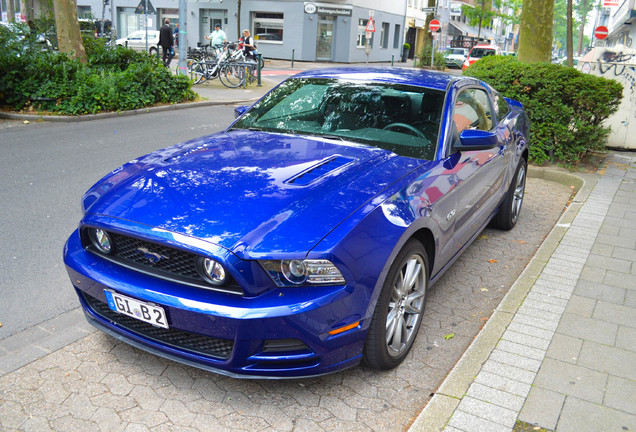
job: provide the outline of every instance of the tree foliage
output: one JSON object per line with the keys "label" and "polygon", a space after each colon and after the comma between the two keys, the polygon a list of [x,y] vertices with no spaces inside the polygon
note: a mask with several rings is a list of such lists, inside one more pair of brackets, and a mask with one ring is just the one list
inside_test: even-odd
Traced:
{"label": "tree foliage", "polygon": [[604,150],[609,128],[602,125],[603,121],[616,111],[622,98],[622,85],[616,81],[582,73],[573,68],[547,63],[526,63],[509,56],[488,56],[474,63],[463,73],[486,81],[507,97],[518,101],[523,104],[531,123],[530,138],[530,158],[536,163],[555,162],[568,166],[574,165],[592,151]]}

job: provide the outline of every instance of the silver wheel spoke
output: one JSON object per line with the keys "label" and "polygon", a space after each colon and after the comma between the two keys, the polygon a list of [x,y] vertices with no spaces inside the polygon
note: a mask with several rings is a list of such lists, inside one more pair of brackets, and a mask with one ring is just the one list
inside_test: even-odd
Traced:
{"label": "silver wheel spoke", "polygon": [[402,316],[398,316],[396,320],[396,324],[391,344],[390,345],[393,350],[399,352],[402,346],[402,340],[405,330],[406,324]]}
{"label": "silver wheel spoke", "polygon": [[404,285],[403,294],[410,292],[416,281],[419,275],[421,270],[421,266],[417,260],[413,259],[407,263],[406,270]]}
{"label": "silver wheel spoke", "polygon": [[413,292],[407,296],[406,300],[405,309],[406,312],[412,314],[416,314],[420,313],[420,311],[418,307],[414,305],[415,302],[420,299],[424,297],[424,293],[420,291],[415,291]]}

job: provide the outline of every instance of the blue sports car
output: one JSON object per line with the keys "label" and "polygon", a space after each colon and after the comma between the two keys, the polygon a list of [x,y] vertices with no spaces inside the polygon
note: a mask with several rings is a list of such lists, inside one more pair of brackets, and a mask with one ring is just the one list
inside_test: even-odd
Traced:
{"label": "blue sports car", "polygon": [[280,378],[316,376],[364,363],[372,368],[387,369],[400,365],[414,343],[424,312],[428,289],[488,224],[510,230],[519,216],[524,194],[528,153],[528,119],[520,103],[504,98],[488,85],[473,78],[397,68],[336,68],[304,72],[283,82],[251,107],[237,107],[237,120],[225,131],[153,152],[114,170],[93,186],[82,198],[84,216],[63,250],[65,264],[88,320],[104,332],[147,351],[187,364],[231,376]]}

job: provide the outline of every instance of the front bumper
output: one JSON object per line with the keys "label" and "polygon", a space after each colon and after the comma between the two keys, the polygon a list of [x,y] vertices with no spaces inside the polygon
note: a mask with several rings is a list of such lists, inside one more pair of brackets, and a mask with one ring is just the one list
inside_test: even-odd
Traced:
{"label": "front bumper", "polygon": [[[357,365],[360,361],[369,320],[362,315],[368,307],[368,293],[363,289],[355,289],[349,286],[313,287],[270,290],[261,295],[252,298],[205,290],[164,280],[119,266],[87,251],[82,247],[78,232],[74,231],[68,241],[63,254],[67,270],[89,322],[109,334],[132,345],[161,356],[196,367],[235,377],[282,378],[296,378],[320,375]],[[164,307],[170,329],[162,329],[110,310],[106,303],[105,290],[113,290],[127,296]],[[336,335],[328,332],[358,321],[360,325]]]}

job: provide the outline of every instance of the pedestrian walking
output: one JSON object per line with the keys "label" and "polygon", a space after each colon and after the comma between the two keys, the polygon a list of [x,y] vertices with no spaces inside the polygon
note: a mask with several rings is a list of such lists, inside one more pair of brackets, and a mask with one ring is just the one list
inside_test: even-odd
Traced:
{"label": "pedestrian walking", "polygon": [[220,48],[227,39],[225,32],[221,28],[221,26],[218,22],[215,26],[215,30],[205,37],[206,39],[210,40],[210,45],[215,48]]}
{"label": "pedestrian walking", "polygon": [[162,47],[163,54],[162,58],[164,66],[168,67],[174,55],[174,39],[173,32],[170,26],[170,21],[167,17],[164,21],[164,25],[160,29],[159,45]]}

